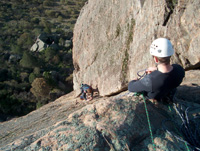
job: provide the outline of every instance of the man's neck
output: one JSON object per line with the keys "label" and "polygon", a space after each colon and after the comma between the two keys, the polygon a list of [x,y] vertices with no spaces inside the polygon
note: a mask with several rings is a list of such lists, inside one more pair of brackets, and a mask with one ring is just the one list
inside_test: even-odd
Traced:
{"label": "man's neck", "polygon": [[157,67],[159,71],[163,73],[167,73],[173,70],[173,65],[172,67],[169,63],[168,65],[164,64],[158,64]]}

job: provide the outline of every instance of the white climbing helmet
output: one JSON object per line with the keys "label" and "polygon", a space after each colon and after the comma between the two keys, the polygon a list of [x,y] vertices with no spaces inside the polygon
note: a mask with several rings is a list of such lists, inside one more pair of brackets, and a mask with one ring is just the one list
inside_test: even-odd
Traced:
{"label": "white climbing helmet", "polygon": [[174,50],[172,45],[170,41],[168,39],[164,38],[159,38],[155,40],[154,40],[151,45],[150,48],[150,54],[157,57],[162,57],[160,58],[165,57],[172,56],[174,54]]}

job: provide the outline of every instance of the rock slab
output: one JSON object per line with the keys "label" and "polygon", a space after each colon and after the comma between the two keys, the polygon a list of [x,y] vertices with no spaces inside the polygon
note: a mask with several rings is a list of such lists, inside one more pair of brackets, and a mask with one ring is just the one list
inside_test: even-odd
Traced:
{"label": "rock slab", "polygon": [[190,0],[192,1],[180,0],[176,2],[161,0],[157,1],[153,0],[144,0],[140,1],[136,0],[94,0],[96,1],[89,0],[87,4],[82,9],[74,29],[73,46],[73,59],[75,70],[73,76],[74,90],[79,90],[81,82],[89,84],[93,87],[98,88],[101,96],[107,96],[120,91],[131,79],[136,78],[137,71],[144,69],[152,65],[152,58],[149,54],[149,48],[152,41],[159,37],[165,37],[171,40],[174,46],[175,54],[172,59],[172,63],[177,63],[188,69],[199,68],[200,56],[199,46],[200,24],[199,17],[200,19],[200,1]]}

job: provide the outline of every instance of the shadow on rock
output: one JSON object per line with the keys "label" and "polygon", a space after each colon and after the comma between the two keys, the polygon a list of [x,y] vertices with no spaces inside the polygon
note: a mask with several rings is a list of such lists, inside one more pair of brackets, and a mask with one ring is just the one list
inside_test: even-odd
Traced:
{"label": "shadow on rock", "polygon": [[178,98],[188,102],[191,102],[200,104],[200,85],[193,83],[189,85],[183,85],[178,87],[177,90],[178,90],[176,95],[177,97]]}

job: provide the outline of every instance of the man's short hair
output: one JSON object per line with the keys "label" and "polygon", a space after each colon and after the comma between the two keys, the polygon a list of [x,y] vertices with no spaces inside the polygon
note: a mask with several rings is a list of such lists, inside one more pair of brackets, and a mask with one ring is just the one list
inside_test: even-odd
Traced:
{"label": "man's short hair", "polygon": [[162,63],[166,65],[170,64],[170,60],[171,56],[167,57],[164,57],[160,58],[162,57],[157,57],[160,63]]}

